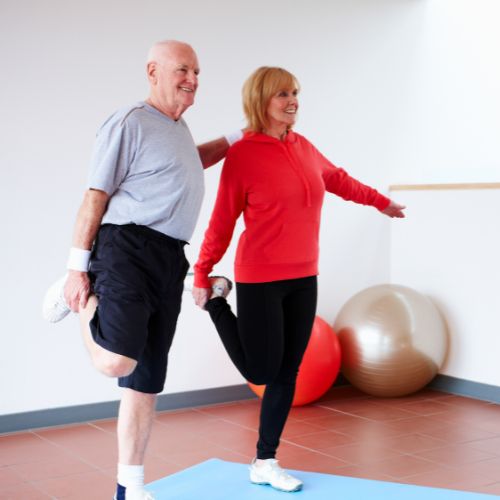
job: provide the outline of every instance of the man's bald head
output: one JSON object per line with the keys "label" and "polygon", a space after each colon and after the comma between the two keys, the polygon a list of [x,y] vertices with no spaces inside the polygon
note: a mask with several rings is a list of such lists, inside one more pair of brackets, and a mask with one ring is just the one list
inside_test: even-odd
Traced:
{"label": "man's bald head", "polygon": [[164,63],[173,54],[178,51],[190,51],[194,54],[193,48],[187,43],[175,40],[163,40],[156,43],[149,49],[147,59],[147,64],[154,62]]}
{"label": "man's bald head", "polygon": [[150,86],[150,94],[148,102],[167,115],[177,120],[187,108],[194,103],[194,98],[198,85],[199,64],[196,54],[190,44],[174,40],[166,40],[155,43],[149,51],[147,62],[147,73]]}

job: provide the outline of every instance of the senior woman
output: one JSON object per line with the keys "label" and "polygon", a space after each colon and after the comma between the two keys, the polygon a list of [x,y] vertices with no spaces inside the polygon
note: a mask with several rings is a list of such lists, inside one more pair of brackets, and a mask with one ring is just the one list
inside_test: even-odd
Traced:
{"label": "senior woman", "polygon": [[[325,190],[348,200],[373,207],[391,217],[404,217],[403,207],[356,180],[330,162],[304,137],[292,131],[297,116],[299,84],[290,72],[278,67],[261,67],[250,76],[243,87],[243,105],[248,124],[244,137],[230,148],[223,167],[216,202],[194,271],[193,294],[196,304],[207,310],[233,363],[245,378],[255,384],[267,384],[261,408],[256,457],[250,466],[250,481],[285,491],[296,491],[302,487],[301,481],[286,473],[275,458],[280,439],[293,399],[298,369],[309,339],[316,311],[318,262],[318,240],[321,211]],[[246,228],[240,237],[235,262],[235,274],[238,316],[233,313],[225,298],[231,287],[231,282],[223,277],[213,278],[209,276],[214,266],[223,256],[231,240],[235,224],[242,213]]]}

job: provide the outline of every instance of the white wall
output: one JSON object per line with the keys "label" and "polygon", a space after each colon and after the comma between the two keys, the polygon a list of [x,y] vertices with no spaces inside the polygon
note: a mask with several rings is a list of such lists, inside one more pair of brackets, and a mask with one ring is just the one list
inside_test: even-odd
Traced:
{"label": "white wall", "polygon": [[405,198],[412,204],[412,217],[403,224],[394,224],[391,233],[391,283],[401,283],[420,291],[431,298],[440,310],[448,326],[449,334],[449,348],[447,358],[439,373],[486,384],[500,386],[500,371],[498,367],[498,353],[500,349],[500,291],[498,285],[500,281],[500,233],[498,229],[498,214],[500,210],[500,182],[495,189],[480,189],[472,187],[465,189],[437,189],[404,191]]}
{"label": "white wall", "polygon": [[[202,70],[197,104],[185,114],[195,137],[201,141],[241,125],[240,88],[247,75],[260,64],[283,65],[295,73],[302,84],[300,121],[296,129],[311,139],[326,155],[358,178],[385,191],[390,183],[498,180],[499,92],[498,31],[499,4],[494,0],[325,0],[290,2],[283,0],[242,2],[223,0],[186,2],[117,0],[77,2],[58,0],[3,0],[0,7],[1,143],[3,242],[0,252],[3,265],[1,294],[2,346],[0,353],[0,414],[118,399],[114,381],[102,379],[91,367],[79,338],[76,317],[51,326],[40,320],[39,309],[44,289],[63,271],[96,128],[114,109],[145,97],[144,56],[151,42],[173,37],[191,42],[198,52]],[[357,290],[389,279],[389,222],[373,210],[331,198],[325,203],[322,238],[319,314],[331,322],[341,305]],[[243,382],[222,351],[206,315],[186,299],[172,353],[166,392],[216,387]],[[215,192],[219,167],[207,173],[207,195],[198,230],[187,253],[194,262]],[[218,270],[231,274],[232,248]]]}

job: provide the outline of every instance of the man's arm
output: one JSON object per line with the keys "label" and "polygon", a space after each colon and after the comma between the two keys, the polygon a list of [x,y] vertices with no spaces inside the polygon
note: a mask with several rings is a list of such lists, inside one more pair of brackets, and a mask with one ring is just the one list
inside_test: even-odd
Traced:
{"label": "man's arm", "polygon": [[[73,248],[84,250],[90,250],[97,234],[103,217],[106,210],[109,197],[104,191],[90,189],[85,192],[83,201],[78,212],[73,238]],[[64,291],[65,300],[72,311],[78,312],[80,306],[85,307],[90,291],[90,283],[87,272],[69,269],[68,276]]]}
{"label": "man's arm", "polygon": [[230,146],[230,145],[225,136],[217,139],[197,146],[201,161],[204,168],[207,168],[217,163],[225,157]]}
{"label": "man's arm", "polygon": [[237,130],[218,139],[197,146],[199,154],[203,167],[207,168],[217,163],[225,157],[230,146],[239,140],[243,137],[243,130]]}

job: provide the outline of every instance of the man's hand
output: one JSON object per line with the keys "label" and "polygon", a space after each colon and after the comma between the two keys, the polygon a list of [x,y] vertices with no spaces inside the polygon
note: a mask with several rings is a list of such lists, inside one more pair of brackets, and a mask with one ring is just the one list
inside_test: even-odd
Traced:
{"label": "man's hand", "polygon": [[[77,249],[86,250],[90,250],[101,225],[102,219],[107,207],[109,196],[106,192],[91,188],[86,191],[78,213],[74,231],[72,246]],[[74,312],[79,312],[80,308],[85,308],[90,292],[90,281],[87,272],[70,269],[68,275],[64,290],[64,298],[69,308]]]}
{"label": "man's hand", "polygon": [[90,281],[87,273],[73,270],[69,270],[64,290],[64,297],[67,304],[73,312],[79,312],[80,307],[84,308],[86,306],[90,292]]}
{"label": "man's hand", "polygon": [[209,288],[203,288],[195,287],[194,285],[192,292],[193,297],[196,305],[203,309],[206,303],[209,299],[212,292],[213,291]]}
{"label": "man's hand", "polygon": [[390,203],[387,208],[381,211],[383,213],[388,216],[392,218],[403,218],[406,216],[403,212],[403,210],[407,207],[403,205],[401,205],[391,200]]}

